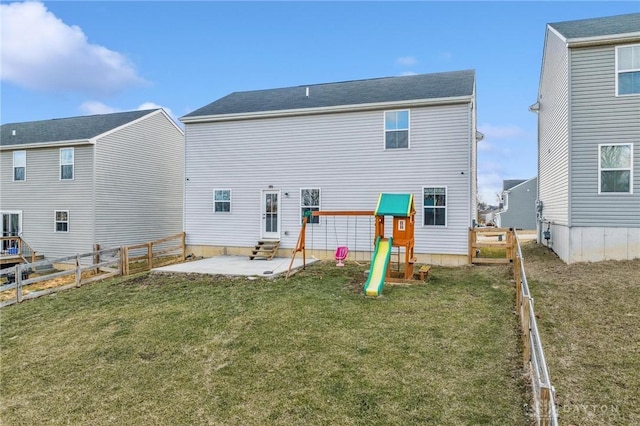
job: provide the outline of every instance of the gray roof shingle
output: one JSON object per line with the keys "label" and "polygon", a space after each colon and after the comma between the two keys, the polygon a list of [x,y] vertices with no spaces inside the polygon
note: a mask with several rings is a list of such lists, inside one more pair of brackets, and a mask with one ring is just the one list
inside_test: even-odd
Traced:
{"label": "gray roof shingle", "polygon": [[[239,92],[232,93],[184,116],[191,117],[299,109],[315,108],[374,103],[469,96],[474,92],[475,70],[460,71],[349,81],[263,90]],[[306,88],[309,88],[309,96],[306,98]]]}
{"label": "gray roof shingle", "polygon": [[629,14],[580,20],[552,23],[548,24],[568,39],[596,37],[640,32],[640,13]]}
{"label": "gray roof shingle", "polygon": [[0,146],[18,145],[76,140],[87,140],[133,121],[146,115],[158,109],[145,110],[86,116],[16,123],[9,123],[1,125],[0,140]]}

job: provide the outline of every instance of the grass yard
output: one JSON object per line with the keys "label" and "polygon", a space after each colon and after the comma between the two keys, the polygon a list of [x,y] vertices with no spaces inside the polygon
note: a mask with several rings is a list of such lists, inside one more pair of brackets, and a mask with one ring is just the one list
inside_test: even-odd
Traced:
{"label": "grass yard", "polygon": [[523,247],[526,269],[532,294],[536,301],[535,309],[553,385],[556,389],[561,425],[640,425],[640,261],[612,261],[566,265],[543,246],[529,243]]}
{"label": "grass yard", "polygon": [[380,299],[365,299],[361,292],[363,268],[350,264],[341,269],[325,262],[294,275],[291,279],[251,280],[240,278],[141,274],[133,278],[105,281],[2,309],[0,337],[0,418],[3,424],[341,424],[526,425],[528,396],[522,375],[517,320],[513,313],[514,293],[507,267],[433,268],[427,284],[386,287]]}

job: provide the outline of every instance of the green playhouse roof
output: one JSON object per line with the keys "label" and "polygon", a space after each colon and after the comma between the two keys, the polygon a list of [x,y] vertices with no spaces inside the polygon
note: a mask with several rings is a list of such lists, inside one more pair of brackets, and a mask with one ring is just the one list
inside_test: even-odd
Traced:
{"label": "green playhouse roof", "polygon": [[408,217],[414,209],[413,208],[413,194],[397,194],[381,193],[379,197],[378,203],[375,211],[375,215],[399,216]]}

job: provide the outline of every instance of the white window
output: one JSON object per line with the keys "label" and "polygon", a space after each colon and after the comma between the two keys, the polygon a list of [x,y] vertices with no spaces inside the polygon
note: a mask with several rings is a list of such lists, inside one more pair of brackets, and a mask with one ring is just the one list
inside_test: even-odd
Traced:
{"label": "white window", "polygon": [[26,151],[13,151],[13,181],[26,181]]}
{"label": "white window", "polygon": [[214,213],[229,213],[231,210],[231,189],[214,189]]}
{"label": "white window", "polygon": [[[320,210],[320,196],[321,190],[318,188],[311,189],[301,189],[300,197],[301,215],[301,219],[307,214],[311,212]],[[320,216],[309,216],[307,223],[319,224],[320,220]]]}
{"label": "white window", "polygon": [[446,199],[447,187],[423,187],[423,226],[446,226]]}
{"label": "white window", "polygon": [[387,111],[384,113],[385,131],[385,149],[409,149],[409,110],[401,110],[399,111]]}
{"label": "white window", "polygon": [[632,193],[632,167],[633,149],[632,144],[599,144],[599,193]]}
{"label": "white window", "polygon": [[55,211],[55,225],[54,232],[62,232],[64,233],[69,232],[69,211]]}
{"label": "white window", "polygon": [[74,148],[60,148],[60,180],[74,180]]}
{"label": "white window", "polygon": [[631,45],[629,46],[622,46],[616,47],[616,95],[621,95],[640,94],[640,45]]}

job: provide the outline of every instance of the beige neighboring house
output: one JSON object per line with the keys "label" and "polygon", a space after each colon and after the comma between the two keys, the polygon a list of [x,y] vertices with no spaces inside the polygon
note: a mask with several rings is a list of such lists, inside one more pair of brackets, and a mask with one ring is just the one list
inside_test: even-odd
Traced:
{"label": "beige neighboring house", "polygon": [[38,253],[50,259],[81,253],[91,252],[95,243],[108,247],[137,243],[160,238],[181,232],[183,223],[184,153],[184,132],[163,109],[148,110],[5,124],[1,126],[0,156],[0,208],[3,236],[21,236]]}

